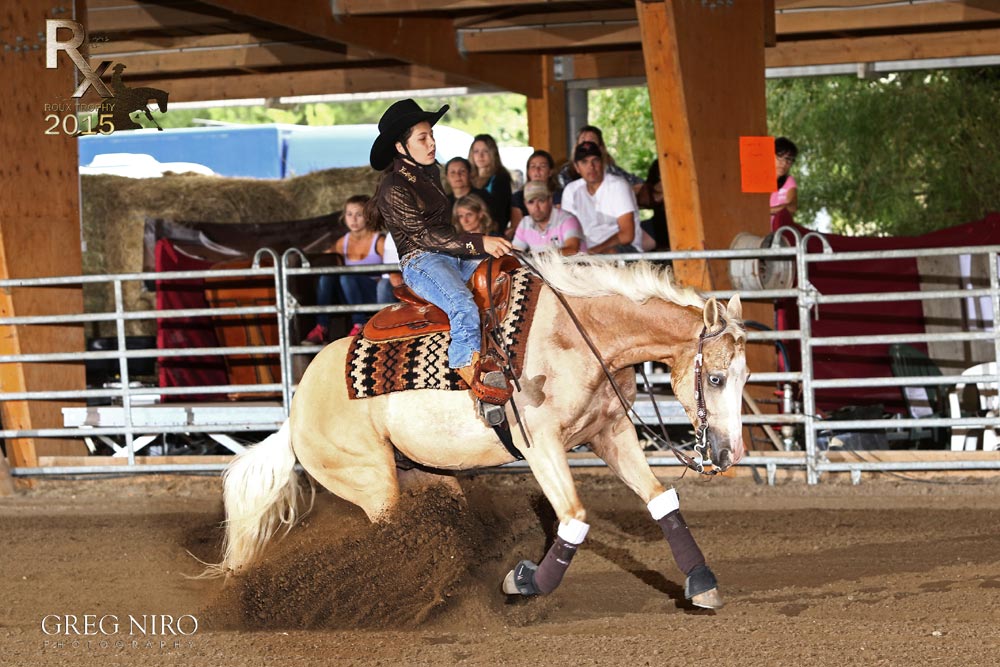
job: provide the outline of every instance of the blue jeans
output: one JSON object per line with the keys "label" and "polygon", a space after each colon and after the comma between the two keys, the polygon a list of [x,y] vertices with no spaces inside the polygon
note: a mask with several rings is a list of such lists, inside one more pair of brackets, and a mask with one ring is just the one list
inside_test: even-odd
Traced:
{"label": "blue jeans", "polygon": [[[377,300],[377,278],[361,274],[340,274],[340,285],[346,304],[352,305],[367,304],[374,304]],[[364,313],[354,312],[351,317],[352,324],[364,325],[370,317],[370,313]]]}
{"label": "blue jeans", "polygon": [[395,303],[398,301],[394,295],[393,290],[393,286],[390,279],[386,277],[383,277],[378,280],[377,289],[377,302],[380,304],[388,304]]}
{"label": "blue jeans", "polygon": [[482,259],[467,259],[434,252],[424,252],[411,258],[403,265],[402,274],[404,281],[417,295],[443,310],[448,316],[451,328],[451,341],[448,352],[450,368],[460,368],[469,365],[473,352],[481,351],[481,340],[480,321],[478,309],[466,284]]}
{"label": "blue jeans", "polygon": [[[318,277],[316,302],[318,306],[332,305],[335,300],[337,283],[335,275],[329,274],[325,274]],[[331,315],[328,313],[316,313],[316,323],[328,328],[330,324]]]}

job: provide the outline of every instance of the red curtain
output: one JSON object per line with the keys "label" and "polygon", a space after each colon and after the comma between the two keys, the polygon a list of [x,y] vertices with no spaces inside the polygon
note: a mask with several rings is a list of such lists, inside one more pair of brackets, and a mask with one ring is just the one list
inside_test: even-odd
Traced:
{"label": "red curtain", "polygon": [[[220,356],[202,356],[198,357],[159,357],[159,387],[192,387],[229,384],[224,359]],[[180,349],[198,347],[217,347],[219,344],[211,318],[205,317],[158,318],[157,349]],[[156,281],[156,310],[208,308],[205,296],[205,284],[203,279]],[[169,240],[161,239],[155,245],[155,263],[157,272],[168,271],[201,270],[210,268],[214,263],[190,257],[179,252]],[[193,392],[185,395],[164,396],[163,401],[206,400],[223,400],[225,395],[199,394]]]}

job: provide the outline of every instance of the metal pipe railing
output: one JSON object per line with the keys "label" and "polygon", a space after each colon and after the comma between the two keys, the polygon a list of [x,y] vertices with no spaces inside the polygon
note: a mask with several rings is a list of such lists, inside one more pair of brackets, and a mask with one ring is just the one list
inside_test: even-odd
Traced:
{"label": "metal pipe railing", "polygon": [[[0,430],[0,438],[123,435],[130,460],[124,469],[151,472],[153,468],[172,471],[173,467],[135,465],[133,444],[137,434],[244,432],[260,430],[262,424],[184,425],[138,425],[132,420],[137,398],[150,395],[182,396],[188,393],[209,394],[244,393],[281,394],[281,412],[286,418],[295,386],[292,370],[293,355],[316,353],[316,347],[292,344],[292,322],[297,315],[337,314],[378,311],[384,304],[309,306],[298,304],[287,284],[291,277],[386,272],[398,270],[396,265],[312,267],[300,252],[292,249],[281,256],[267,249],[258,252],[252,269],[234,269],[0,280],[0,289],[9,289],[111,283],[115,297],[115,312],[25,316],[0,318],[0,326],[25,326],[115,321],[118,350],[0,355],[0,363],[62,363],[115,358],[119,364],[120,388],[14,392],[0,395],[0,401],[111,398],[120,400],[125,423],[119,427],[11,429]],[[973,428],[1000,426],[1000,417],[982,417],[832,421],[819,419],[816,408],[817,389],[946,385],[1000,382],[1000,377],[989,375],[965,376],[815,379],[814,374],[814,349],[905,342],[968,341],[993,341],[994,357],[1000,360],[1000,333],[994,323],[993,331],[814,337],[811,318],[822,305],[990,297],[995,319],[1000,310],[1000,279],[996,263],[1000,245],[865,252],[833,253],[822,235],[785,229],[777,234],[795,237],[795,245],[760,249],[685,251],[612,256],[601,260],[714,260],[755,259],[794,261],[799,282],[792,288],[740,292],[744,300],[794,299],[799,313],[798,330],[748,331],[748,342],[759,344],[794,340],[800,344],[802,371],[754,373],[751,383],[797,383],[802,388],[802,411],[798,414],[745,415],[744,424],[797,426],[802,429],[804,452],[803,457],[765,457],[766,461],[748,465],[767,465],[770,477],[775,466],[805,467],[809,484],[816,484],[822,472],[872,470],[974,469],[1000,468],[1000,459],[967,465],[966,461],[867,463],[830,463],[816,441],[819,430],[863,430],[932,427]],[[816,263],[878,259],[882,260],[986,254],[990,264],[989,288],[823,295],[809,281],[809,268]],[[126,350],[125,321],[190,317],[247,315],[274,317],[278,325],[278,344],[162,350]],[[273,277],[276,298],[274,305],[216,308],[126,311],[122,285],[129,281],[149,280],[166,281],[200,278],[256,278]],[[156,388],[130,386],[128,363],[133,359],[222,356],[229,355],[277,356],[281,371],[281,383]],[[669,373],[651,373],[652,384],[669,384]],[[689,425],[685,416],[666,417],[667,425]],[[718,290],[707,294],[721,298],[732,297],[734,290]],[[262,256],[271,255],[272,268],[259,268]],[[289,266],[292,255],[298,255],[302,267]],[[177,467],[177,471],[203,469],[198,467]],[[671,458],[655,465],[675,465]],[[104,466],[120,473],[123,466]],[[35,474],[19,468],[14,474]]]}

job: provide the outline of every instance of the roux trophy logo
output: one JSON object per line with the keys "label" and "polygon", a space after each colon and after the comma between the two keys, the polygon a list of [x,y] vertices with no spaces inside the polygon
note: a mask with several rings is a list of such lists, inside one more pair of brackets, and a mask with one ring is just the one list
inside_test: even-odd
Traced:
{"label": "roux trophy logo", "polygon": [[[46,121],[54,121],[45,134],[58,134],[60,127],[65,134],[109,134],[117,130],[143,129],[143,126],[133,120],[131,113],[140,111],[161,131],[148,106],[150,101],[155,101],[160,112],[167,112],[168,92],[153,88],[131,88],[122,82],[122,73],[127,67],[120,62],[114,66],[110,88],[101,78],[113,62],[108,60],[102,61],[95,71],[78,50],[87,38],[85,27],[76,21],[61,19],[46,19],[46,68],[55,69],[59,66],[59,51],[64,51],[84,78],[71,95],[78,100],[91,88],[104,99],[98,104],[46,104],[46,111],[71,112],[61,118],[56,112],[45,116]],[[79,111],[97,111],[96,132],[95,124],[89,115],[82,118],[87,128],[81,128],[75,112]],[[69,30],[71,36],[65,41],[59,41],[59,29]]]}

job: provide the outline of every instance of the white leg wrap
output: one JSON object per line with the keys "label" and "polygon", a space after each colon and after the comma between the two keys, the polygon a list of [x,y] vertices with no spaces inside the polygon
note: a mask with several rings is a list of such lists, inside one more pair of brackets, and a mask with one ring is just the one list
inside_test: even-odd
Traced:
{"label": "white leg wrap", "polygon": [[652,499],[647,505],[647,507],[653,519],[657,521],[673,511],[679,510],[679,500],[675,489],[673,488],[668,490]]}
{"label": "white leg wrap", "polygon": [[576,545],[582,544],[589,530],[589,524],[575,519],[568,519],[570,520],[560,522],[557,533],[559,538],[571,544]]}

